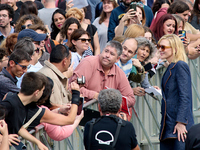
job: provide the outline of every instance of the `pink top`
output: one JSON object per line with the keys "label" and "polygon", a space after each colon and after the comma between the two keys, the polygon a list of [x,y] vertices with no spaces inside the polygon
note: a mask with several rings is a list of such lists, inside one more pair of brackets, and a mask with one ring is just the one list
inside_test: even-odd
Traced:
{"label": "pink top", "polygon": [[[43,125],[46,132],[50,138],[56,141],[60,141],[63,140],[68,137],[73,133],[73,125],[66,125],[64,126],[54,125],[46,123],[40,123]],[[48,109],[47,107],[43,106],[40,107]]]}
{"label": "pink top", "polygon": [[125,74],[119,67],[114,64],[111,68],[109,73],[106,77],[100,62],[99,57],[99,55],[97,56],[90,56],[83,59],[76,68],[72,77],[69,82],[71,83],[73,81],[77,79],[77,77],[81,77],[81,75],[85,76],[85,83],[83,87],[81,87],[80,92],[86,99],[85,100],[87,101],[93,99],[96,92],[99,92],[104,89],[106,85],[109,88],[111,88],[119,90],[123,96],[127,97],[129,107],[134,106],[135,102],[135,99],[132,88],[130,86],[128,79],[127,79]]}

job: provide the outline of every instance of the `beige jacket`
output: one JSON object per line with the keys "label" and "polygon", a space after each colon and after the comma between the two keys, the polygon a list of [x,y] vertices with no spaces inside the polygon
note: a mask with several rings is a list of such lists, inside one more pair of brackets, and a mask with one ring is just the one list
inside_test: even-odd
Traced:
{"label": "beige jacket", "polygon": [[67,81],[68,79],[58,70],[56,66],[55,66],[51,63],[49,61],[45,61],[44,63],[44,67],[38,71],[42,73],[53,80],[54,84],[52,92],[50,99],[51,103],[53,104],[62,105],[70,102],[71,98],[71,94],[66,88]]}

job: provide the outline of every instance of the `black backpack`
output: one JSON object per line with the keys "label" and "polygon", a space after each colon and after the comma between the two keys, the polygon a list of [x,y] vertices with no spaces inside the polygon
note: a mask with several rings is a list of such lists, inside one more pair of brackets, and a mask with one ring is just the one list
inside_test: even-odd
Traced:
{"label": "black backpack", "polygon": [[115,150],[115,148],[114,147],[117,141],[119,135],[120,129],[122,125],[122,119],[114,115],[110,115],[106,117],[108,117],[113,118],[118,124],[114,137],[114,140],[112,144],[108,145],[105,144],[99,145],[100,144],[91,146],[91,140],[93,125],[95,124],[103,118],[104,116],[101,117],[97,119],[98,118],[93,118],[91,122],[90,123],[89,135],[88,144],[88,149],[86,150]]}

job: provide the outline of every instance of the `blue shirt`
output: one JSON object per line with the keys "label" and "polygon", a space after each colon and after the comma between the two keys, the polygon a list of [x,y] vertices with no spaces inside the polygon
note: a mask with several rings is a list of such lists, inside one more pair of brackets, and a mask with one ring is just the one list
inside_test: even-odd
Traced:
{"label": "blue shirt", "polygon": [[[0,45],[1,43],[5,38],[6,38],[0,31]],[[9,34],[9,35],[13,33],[14,33],[14,29],[11,25],[11,30]]]}
{"label": "blue shirt", "polygon": [[115,62],[115,64],[122,69],[124,73],[125,73],[127,78],[128,78],[129,75],[132,69],[132,60],[131,59],[125,64],[123,64],[120,59],[116,64]]}

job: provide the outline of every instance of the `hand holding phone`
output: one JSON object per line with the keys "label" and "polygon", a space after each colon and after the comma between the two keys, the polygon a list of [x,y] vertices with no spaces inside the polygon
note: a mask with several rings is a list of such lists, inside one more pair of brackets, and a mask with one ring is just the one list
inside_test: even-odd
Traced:
{"label": "hand holding phone", "polygon": [[186,35],[186,31],[184,30],[179,30],[179,36],[181,39],[181,41],[185,41]]}

